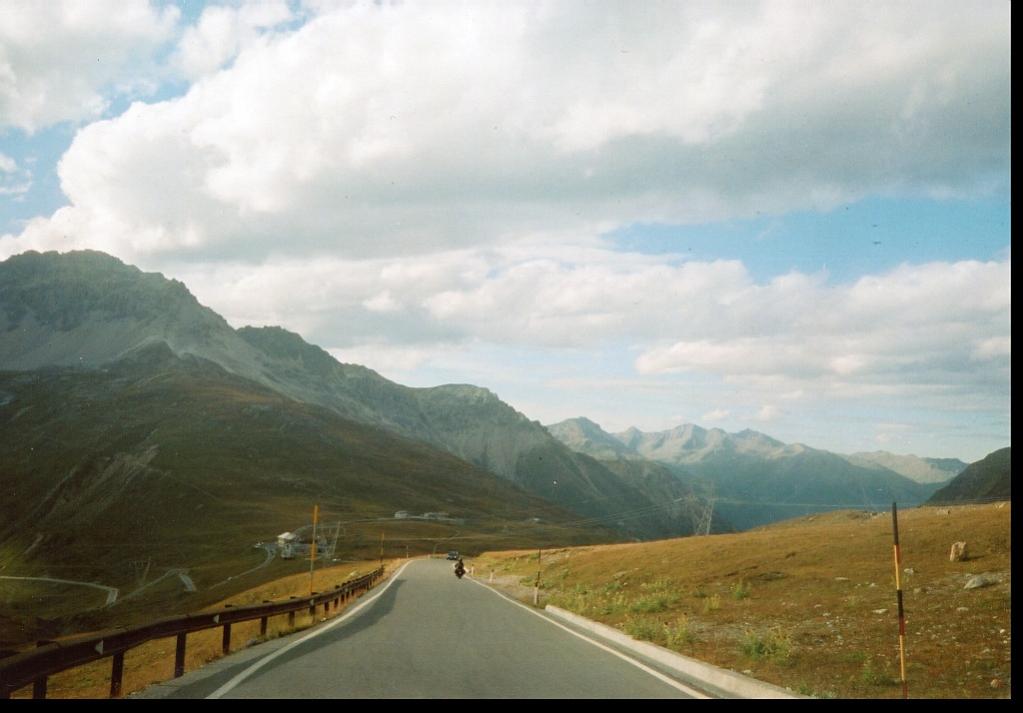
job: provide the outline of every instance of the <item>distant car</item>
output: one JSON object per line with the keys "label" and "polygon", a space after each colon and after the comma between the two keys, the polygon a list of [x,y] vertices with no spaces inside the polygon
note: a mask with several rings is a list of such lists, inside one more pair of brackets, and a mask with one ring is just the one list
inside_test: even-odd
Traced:
{"label": "distant car", "polygon": [[447,560],[457,560],[461,557],[460,556],[458,551],[449,551],[447,554]]}

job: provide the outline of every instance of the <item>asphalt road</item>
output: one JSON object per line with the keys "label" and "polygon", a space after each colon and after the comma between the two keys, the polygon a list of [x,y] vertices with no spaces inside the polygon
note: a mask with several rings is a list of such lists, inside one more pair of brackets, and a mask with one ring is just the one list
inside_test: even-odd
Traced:
{"label": "asphalt road", "polygon": [[221,697],[252,698],[686,698],[685,687],[672,684],[573,634],[468,578],[457,580],[449,562],[438,560],[411,561],[397,576],[366,596],[367,604],[350,616],[297,635],[286,642],[266,644],[267,654],[252,648],[224,660],[213,675],[189,675],[169,696],[176,698]]}

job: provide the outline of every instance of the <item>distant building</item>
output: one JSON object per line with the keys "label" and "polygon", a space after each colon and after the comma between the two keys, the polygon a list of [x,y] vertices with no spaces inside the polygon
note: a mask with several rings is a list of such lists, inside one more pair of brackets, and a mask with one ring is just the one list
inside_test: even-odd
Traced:
{"label": "distant building", "polygon": [[[300,535],[290,532],[285,532],[277,536],[277,544],[278,550],[282,559],[291,559],[297,556],[302,556],[310,554],[312,547],[312,540],[311,535]],[[317,552],[324,555],[327,551],[328,543],[324,537],[320,536],[317,539]]]}
{"label": "distant building", "polygon": [[406,519],[410,517],[409,511],[398,511],[394,513],[394,519]]}
{"label": "distant building", "polygon": [[282,559],[289,559],[294,558],[295,554],[294,549],[294,544],[298,538],[297,534],[290,532],[285,532],[277,535],[277,549]]}

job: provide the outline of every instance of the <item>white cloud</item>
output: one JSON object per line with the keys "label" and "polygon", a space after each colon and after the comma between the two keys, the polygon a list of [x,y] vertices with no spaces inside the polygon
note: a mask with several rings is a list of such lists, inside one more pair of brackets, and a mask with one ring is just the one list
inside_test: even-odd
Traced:
{"label": "white cloud", "polygon": [[106,110],[110,94],[129,94],[151,86],[154,52],[172,38],[180,12],[170,4],[159,8],[146,0],[50,0],[41,3],[27,0],[8,0],[0,13],[0,128],[14,126],[29,132],[63,121],[75,122],[96,118]]}
{"label": "white cloud", "polygon": [[764,404],[753,418],[755,420],[763,422],[768,422],[776,420],[783,414],[776,406],[769,404]]}
{"label": "white cloud", "polygon": [[[1006,4],[830,4],[556,3],[323,3],[300,29],[258,34],[286,16],[280,4],[209,9],[181,42],[179,60],[197,73],[235,61],[223,70],[200,78],[184,97],[151,105],[136,104],[126,114],[82,129],[60,164],[60,179],[71,206],[0,242],[0,252],[66,245],[104,247],[129,260],[150,255],[261,259],[282,251],[309,255],[328,251],[350,257],[422,253],[507,242],[538,231],[585,232],[595,224],[608,228],[635,222],[693,222],[801,209],[824,209],[867,194],[896,191],[962,193],[1008,182],[1010,7]],[[86,82],[89,92],[72,92],[76,111],[88,106],[102,77]]]}
{"label": "white cloud", "polygon": [[[673,258],[588,249],[574,262],[560,248],[515,249],[455,251],[431,256],[370,260],[272,258],[263,264],[176,265],[169,271],[235,325],[281,323],[320,345],[354,355],[384,355],[389,363],[427,364],[426,355],[473,344],[565,354],[621,353],[619,376],[633,366],[642,381],[677,375],[701,375],[728,383],[733,391],[761,396],[761,403],[805,404],[821,399],[905,399],[919,404],[1001,402],[1010,382],[1011,326],[1010,261],[910,264],[848,284],[831,285],[817,276],[792,275],[758,284],[739,262],[679,262]],[[721,402],[707,405],[700,414],[723,409]]]}
{"label": "white cloud", "polygon": [[0,172],[5,173],[12,173],[16,171],[18,167],[14,159],[1,152],[0,153]]}
{"label": "white cloud", "polygon": [[285,0],[252,0],[235,7],[217,5],[205,8],[196,25],[187,29],[179,44],[174,60],[185,76],[194,79],[218,70],[230,62],[242,49],[262,36],[262,31],[274,28],[294,18]]}
{"label": "white cloud", "polygon": [[730,415],[730,411],[726,409],[715,409],[702,415],[701,420],[703,422],[711,423],[725,420]]}

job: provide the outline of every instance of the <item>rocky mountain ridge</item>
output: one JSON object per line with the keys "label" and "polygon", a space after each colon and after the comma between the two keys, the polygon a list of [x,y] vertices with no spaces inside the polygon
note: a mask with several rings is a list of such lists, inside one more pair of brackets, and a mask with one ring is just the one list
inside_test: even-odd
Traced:
{"label": "rocky mountain ridge", "polygon": [[[301,402],[325,407],[341,416],[431,444],[585,516],[600,518],[635,537],[667,536],[691,533],[692,524],[673,513],[670,504],[662,502],[660,491],[644,493],[643,482],[629,482],[592,459],[566,448],[543,428],[480,387],[456,384],[417,389],[393,383],[366,367],[340,363],[322,349],[281,327],[233,328],[221,317],[199,303],[181,283],[143,272],[101,252],[85,251],[61,254],[28,252],[0,263],[0,369],[30,370],[48,366],[95,368],[118,359],[143,345],[163,341],[176,355],[191,355],[214,362],[229,372]],[[644,516],[622,521],[619,512],[642,512]]]}

